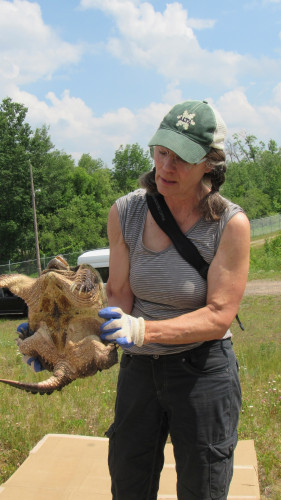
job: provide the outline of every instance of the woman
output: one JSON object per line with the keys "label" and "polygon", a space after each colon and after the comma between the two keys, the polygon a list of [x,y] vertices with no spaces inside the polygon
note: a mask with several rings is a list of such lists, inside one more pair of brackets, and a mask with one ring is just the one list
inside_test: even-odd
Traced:
{"label": "woman", "polygon": [[[246,284],[248,271],[250,231],[249,222],[241,208],[222,198],[217,191],[224,180],[225,156],[223,151],[226,128],[220,115],[205,101],[187,101],[173,107],[163,120],[149,144],[154,158],[155,169],[142,179],[143,188],[118,199],[109,212],[108,233],[110,245],[110,270],[107,288],[109,307],[99,312],[106,321],[101,327],[103,340],[117,342],[123,349],[118,385],[114,423],[109,430],[109,465],[112,481],[113,500],[151,500],[157,498],[160,473],[163,466],[163,450],[169,432],[173,444],[177,471],[177,492],[179,500],[226,499],[233,470],[233,451],[237,442],[237,429],[241,398],[237,364],[232,348],[230,326],[237,312]],[[207,281],[187,262],[181,257],[167,235],[162,231],[153,218],[146,203],[146,192],[162,194],[181,231],[195,244],[203,258],[210,264]]]}

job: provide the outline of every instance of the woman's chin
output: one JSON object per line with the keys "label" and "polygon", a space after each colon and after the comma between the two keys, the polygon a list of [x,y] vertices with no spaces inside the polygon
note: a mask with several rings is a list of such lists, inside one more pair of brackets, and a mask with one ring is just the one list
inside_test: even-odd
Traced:
{"label": "woman's chin", "polygon": [[174,182],[168,182],[161,179],[159,179],[156,183],[158,192],[163,195],[166,195],[171,194],[175,191],[176,187],[176,183]]}

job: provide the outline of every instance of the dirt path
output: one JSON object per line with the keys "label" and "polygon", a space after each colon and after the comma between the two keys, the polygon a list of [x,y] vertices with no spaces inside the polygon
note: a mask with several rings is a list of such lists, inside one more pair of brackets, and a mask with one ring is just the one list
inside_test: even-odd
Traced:
{"label": "dirt path", "polygon": [[262,246],[265,242],[266,240],[270,240],[275,238],[276,236],[276,234],[269,236],[266,238],[264,238],[256,240],[252,240],[251,242],[251,246]]}
{"label": "dirt path", "polygon": [[281,293],[281,281],[263,280],[252,280],[254,281],[249,281],[246,286],[246,289],[244,295],[280,295]]}

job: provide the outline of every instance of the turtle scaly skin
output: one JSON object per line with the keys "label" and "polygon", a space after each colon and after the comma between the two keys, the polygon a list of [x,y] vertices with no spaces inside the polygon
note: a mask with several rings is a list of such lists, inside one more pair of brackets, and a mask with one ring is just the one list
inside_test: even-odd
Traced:
{"label": "turtle scaly skin", "polygon": [[0,287],[7,287],[15,294],[24,299],[28,307],[28,317],[29,329],[35,333],[25,338],[21,334],[17,341],[21,354],[33,357],[37,357],[43,366],[54,374],[45,381],[34,383],[28,383],[2,379],[0,381],[28,392],[44,394],[50,394],[55,390],[59,390],[76,379],[93,375],[99,370],[107,369],[118,362],[117,350],[115,345],[105,343],[101,341],[99,328],[102,321],[98,316],[98,311],[107,305],[107,301],[103,283],[98,272],[89,265],[83,265],[71,269],[61,255],[51,260],[46,269],[38,279],[19,274],[4,275],[0,276]]}

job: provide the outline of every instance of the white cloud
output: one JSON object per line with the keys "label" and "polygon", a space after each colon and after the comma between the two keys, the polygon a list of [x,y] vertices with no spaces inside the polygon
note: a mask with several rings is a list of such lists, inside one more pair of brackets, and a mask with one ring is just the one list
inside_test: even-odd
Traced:
{"label": "white cloud", "polygon": [[202,19],[188,18],[188,24],[191,28],[199,30],[212,28],[215,26],[216,22],[216,20],[210,19],[208,20]]}
{"label": "white cloud", "polygon": [[78,62],[81,56],[82,50],[80,46],[72,44],[62,41],[52,29],[43,22],[40,8],[38,4],[23,0],[14,0],[13,2],[0,0],[0,44],[1,48],[0,57],[0,76],[2,88],[7,88],[10,83],[23,84],[33,82],[41,78],[50,78],[53,73],[61,66]]}
{"label": "white cloud", "polygon": [[281,82],[279,83],[278,83],[276,87],[273,90],[273,95],[274,99],[276,102],[277,104],[278,102],[280,106],[281,104]]}
{"label": "white cloud", "polygon": [[194,33],[194,29],[212,28],[215,24],[215,20],[189,18],[187,9],[179,2],[167,4],[163,13],[156,11],[151,3],[126,0],[81,0],[81,7],[99,9],[112,16],[119,31],[119,36],[111,37],[108,41],[107,47],[110,53],[125,64],[134,65],[139,65],[155,69],[168,80],[176,77],[182,81],[202,82],[204,78],[208,78],[208,84],[223,88],[230,88],[237,85],[240,77],[251,74],[252,78],[258,75],[262,76],[267,72],[274,74],[280,71],[280,61],[271,60],[266,58],[261,61],[248,55],[242,55],[233,51],[215,50],[211,52],[201,48]]}
{"label": "white cloud", "polygon": [[33,129],[40,127],[45,123],[50,126],[50,136],[57,149],[61,149],[72,155],[77,160],[84,153],[89,153],[95,158],[100,157],[110,166],[115,153],[120,146],[137,142],[145,148],[150,138],[162,117],[170,108],[170,104],[154,103],[150,104],[147,108],[139,110],[134,114],[130,109],[123,107],[111,112],[107,112],[97,117],[82,99],[71,96],[69,91],[65,90],[59,98],[53,92],[49,92],[46,97],[46,101],[41,101],[33,95],[14,87],[11,97],[14,101],[23,103],[28,109],[27,120]]}
{"label": "white cloud", "polygon": [[255,135],[260,140],[267,141],[273,139],[280,143],[281,127],[281,87],[276,88],[276,97],[280,99],[279,102],[255,106],[250,103],[243,88],[238,88],[223,95],[217,101],[216,106],[221,113],[227,125],[229,138],[236,132],[244,131],[248,134]]}
{"label": "white cloud", "polygon": [[226,93],[220,97],[217,103],[218,109],[219,109],[227,124],[230,124],[231,128],[234,129],[240,128],[242,129],[250,127],[254,125],[259,121],[259,117],[257,112],[253,106],[249,103],[246,95],[243,89],[238,88],[234,90]]}

